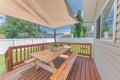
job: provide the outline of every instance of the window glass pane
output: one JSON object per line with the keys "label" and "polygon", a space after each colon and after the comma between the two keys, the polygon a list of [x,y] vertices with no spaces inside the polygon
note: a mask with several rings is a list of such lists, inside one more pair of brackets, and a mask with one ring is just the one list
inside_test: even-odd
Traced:
{"label": "window glass pane", "polygon": [[102,14],[102,20],[101,33],[101,38],[108,39],[112,39],[113,33],[113,28],[114,14],[114,7],[113,2],[112,4],[107,6],[104,10]]}

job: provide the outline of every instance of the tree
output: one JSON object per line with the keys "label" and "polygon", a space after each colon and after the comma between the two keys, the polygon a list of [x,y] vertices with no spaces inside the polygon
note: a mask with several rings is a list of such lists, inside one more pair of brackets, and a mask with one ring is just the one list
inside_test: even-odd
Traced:
{"label": "tree", "polygon": [[3,28],[1,25],[0,30],[0,34],[4,34],[5,32],[4,26]]}
{"label": "tree", "polygon": [[74,29],[71,29],[74,31],[72,31],[75,38],[85,37],[85,34],[87,30],[86,26],[83,25],[83,19],[81,15],[81,11],[79,10],[76,17],[79,22],[80,23],[78,23],[74,25]]}
{"label": "tree", "polygon": [[5,31],[4,32],[7,38],[38,38],[41,31],[40,28],[40,26],[29,22],[28,21],[24,21],[16,18],[8,17],[7,15],[6,20],[6,24],[3,26]]}
{"label": "tree", "polygon": [[86,26],[82,26],[81,28],[80,37],[84,38],[86,34],[87,30]]}
{"label": "tree", "polygon": [[79,22],[80,23],[75,24],[74,27],[75,25],[73,33],[74,37],[79,38],[80,37],[80,33],[82,24],[81,22],[83,22],[82,16],[81,15],[81,11],[79,10],[76,17]]}

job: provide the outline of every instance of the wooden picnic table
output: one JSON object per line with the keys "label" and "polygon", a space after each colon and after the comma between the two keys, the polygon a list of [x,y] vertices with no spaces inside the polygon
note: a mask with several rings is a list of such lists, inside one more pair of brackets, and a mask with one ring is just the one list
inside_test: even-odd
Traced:
{"label": "wooden picnic table", "polygon": [[30,54],[30,56],[36,59],[36,68],[37,68],[41,67],[53,73],[56,71],[56,68],[53,62],[54,58],[55,59],[62,54],[63,54],[70,50],[70,48],[66,48],[65,47],[61,48],[61,49],[56,51],[52,51],[49,49],[41,51],[34,53]]}

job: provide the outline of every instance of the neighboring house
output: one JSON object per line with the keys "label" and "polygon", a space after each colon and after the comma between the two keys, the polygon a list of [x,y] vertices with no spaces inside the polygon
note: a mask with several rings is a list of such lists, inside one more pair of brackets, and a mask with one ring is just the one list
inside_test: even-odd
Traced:
{"label": "neighboring house", "polygon": [[54,34],[42,33],[40,33],[40,38],[54,38]]}
{"label": "neighboring house", "polygon": [[56,37],[63,38],[73,38],[73,34],[62,34]]}
{"label": "neighboring house", "polygon": [[5,35],[4,34],[0,34],[0,39],[5,39]]}
{"label": "neighboring house", "polygon": [[86,37],[94,37],[95,36],[94,31],[90,31],[86,33]]}
{"label": "neighboring house", "polygon": [[91,30],[89,31],[87,31],[86,36],[87,37],[95,37],[95,35],[94,26],[91,26]]}

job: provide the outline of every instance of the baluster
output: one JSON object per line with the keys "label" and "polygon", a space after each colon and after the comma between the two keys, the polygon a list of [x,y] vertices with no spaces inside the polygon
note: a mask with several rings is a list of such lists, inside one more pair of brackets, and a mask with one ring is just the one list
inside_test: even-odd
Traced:
{"label": "baluster", "polygon": [[18,49],[16,47],[16,60],[15,60],[17,64],[18,60]]}
{"label": "baluster", "polygon": [[24,46],[24,61],[26,58],[26,48]]}
{"label": "baluster", "polygon": [[80,52],[80,44],[78,44],[78,55]]}
{"label": "baluster", "polygon": [[40,51],[40,45],[38,45],[38,51]]}
{"label": "baluster", "polygon": [[22,61],[22,48],[20,48],[20,61]]}
{"label": "baluster", "polygon": [[87,55],[86,48],[87,50],[86,45],[88,44],[85,44],[85,55]]}
{"label": "baluster", "polygon": [[86,51],[87,55],[89,55],[88,48],[88,44],[86,44],[87,46],[86,47]]}
{"label": "baluster", "polygon": [[81,52],[82,50],[81,54],[83,54],[83,44],[81,44]]}
{"label": "baluster", "polygon": [[90,58],[92,58],[92,44],[90,44]]}
{"label": "baluster", "polygon": [[27,55],[28,53],[27,58],[28,60],[29,56],[29,50],[30,48],[28,46],[27,51]]}
{"label": "baluster", "polygon": [[32,53],[32,46],[30,46],[30,53]]}

